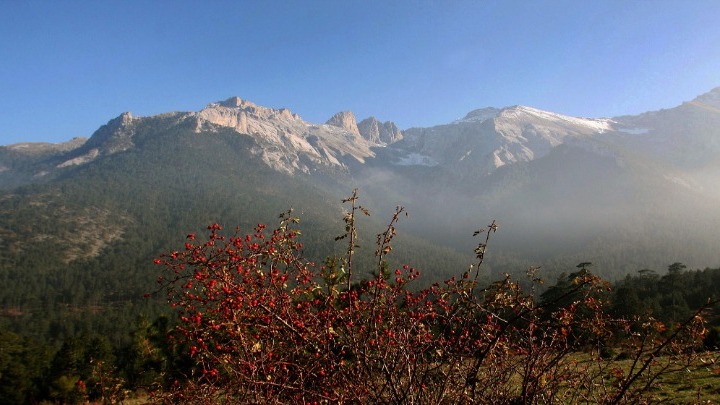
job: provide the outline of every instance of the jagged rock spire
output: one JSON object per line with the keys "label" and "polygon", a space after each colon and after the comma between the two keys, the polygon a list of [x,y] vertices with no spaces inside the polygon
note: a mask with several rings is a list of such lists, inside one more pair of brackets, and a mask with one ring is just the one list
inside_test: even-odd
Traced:
{"label": "jagged rock spire", "polygon": [[357,135],[361,135],[360,134],[354,114],[350,111],[337,112],[332,118],[330,118],[326,123],[326,124],[342,128]]}

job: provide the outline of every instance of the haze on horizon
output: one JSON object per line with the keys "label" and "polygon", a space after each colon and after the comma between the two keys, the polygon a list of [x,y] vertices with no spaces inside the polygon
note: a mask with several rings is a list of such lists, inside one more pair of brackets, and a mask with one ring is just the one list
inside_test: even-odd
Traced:
{"label": "haze on horizon", "polygon": [[445,2],[424,1],[372,2],[229,2],[158,1],[149,3],[132,0],[124,2],[0,2],[0,112],[0,146],[20,142],[62,142],[76,136],[89,136],[101,125],[126,110],[141,116],[171,111],[197,111],[210,102],[236,95],[268,107],[286,107],[311,122],[323,122],[339,110],[351,110],[360,118],[373,115],[382,120],[394,120],[401,129],[447,123],[476,108],[521,104],[573,116],[607,117],[672,107],[720,85],[720,23],[720,2],[711,0],[634,2],[620,1],[588,2],[563,1]]}

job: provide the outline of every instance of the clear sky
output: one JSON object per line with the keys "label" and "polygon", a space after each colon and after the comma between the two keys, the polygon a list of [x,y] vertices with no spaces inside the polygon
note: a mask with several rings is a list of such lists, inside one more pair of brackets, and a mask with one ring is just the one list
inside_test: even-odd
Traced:
{"label": "clear sky", "polygon": [[607,117],[672,107],[720,85],[720,0],[489,1],[402,1],[126,1],[36,1],[0,0],[0,145],[29,141],[61,142],[76,136],[90,136],[97,128],[126,110],[142,117],[169,111],[198,111],[208,103],[237,96],[271,108],[286,107],[311,122],[322,123],[337,111],[352,110],[359,120],[372,115],[381,120],[394,120],[400,128],[441,124],[457,119],[476,108],[521,104],[574,116]]}

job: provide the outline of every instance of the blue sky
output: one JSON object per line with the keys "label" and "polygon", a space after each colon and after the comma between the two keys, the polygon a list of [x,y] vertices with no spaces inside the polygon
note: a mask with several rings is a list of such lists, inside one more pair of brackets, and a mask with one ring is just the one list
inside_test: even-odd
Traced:
{"label": "blue sky", "polygon": [[171,111],[196,111],[214,101],[236,96],[270,107],[286,107],[311,122],[322,123],[339,110],[352,110],[359,120],[371,115],[381,120],[393,120],[402,128],[442,124],[461,117],[471,109],[521,104],[574,116],[605,117],[672,107],[720,85],[720,0],[588,1],[246,1],[36,1],[0,0],[0,144],[34,141],[61,142],[76,136],[89,136],[101,125],[125,111],[142,116]]}

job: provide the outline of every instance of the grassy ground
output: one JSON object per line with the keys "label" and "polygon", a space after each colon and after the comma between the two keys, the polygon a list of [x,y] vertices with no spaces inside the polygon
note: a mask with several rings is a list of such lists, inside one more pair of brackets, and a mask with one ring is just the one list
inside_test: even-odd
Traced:
{"label": "grassy ground", "polygon": [[[683,404],[720,404],[720,352],[711,352],[699,356],[688,366],[679,366],[680,362],[676,359],[665,357],[658,358],[651,368],[657,370],[669,363],[674,363],[672,371],[661,375],[658,380],[657,388],[653,388],[650,403]],[[590,362],[594,364],[588,372],[592,374],[598,373],[606,375],[605,383],[613,382],[611,369],[620,368],[627,374],[633,364],[632,360],[612,360],[608,363],[604,363],[602,371],[596,360],[591,360],[586,354],[574,354],[568,360],[580,363]],[[125,400],[121,404],[134,405],[143,405],[151,403],[148,396],[144,394]],[[644,380],[638,379],[637,383],[642,384]],[[592,367],[598,367],[593,371]]]}
{"label": "grassy ground", "polygon": [[[701,354],[694,353],[692,362],[686,364],[686,358],[664,356],[655,358],[647,370],[635,380],[626,394],[629,398],[626,403],[661,404],[720,404],[720,352],[710,352]],[[555,388],[560,394],[549,401],[553,403],[591,403],[612,397],[623,381],[630,375],[634,375],[643,366],[643,362],[635,362],[631,359],[608,359],[602,360],[585,353],[570,354],[562,361],[577,379],[572,378],[573,383],[562,383]],[[508,383],[510,395],[520,395],[522,380],[521,367]],[[633,393],[638,389],[643,389],[647,384],[650,388],[641,395],[642,399],[634,398]],[[590,392],[583,389],[577,391],[568,384],[575,386],[578,382],[586,388],[593,387]],[[524,359],[518,359],[518,366],[523,363]]]}
{"label": "grassy ground", "polygon": [[[655,388],[651,389],[652,398],[650,403],[687,404],[720,404],[720,355],[716,352],[709,352],[698,356],[688,365],[683,365],[683,360],[669,357],[660,357],[653,362],[650,375],[664,367],[668,367],[667,372],[663,372],[656,380]],[[633,365],[633,360],[613,360],[611,366],[606,369],[606,375],[610,376],[612,368],[621,368],[626,374]],[[638,387],[648,381],[641,377],[636,382]],[[605,381],[612,381],[611,377]]]}
{"label": "grassy ground", "polygon": [[656,392],[658,399],[663,400],[669,403],[680,404],[720,404],[720,363],[717,362],[717,354],[709,354],[690,366],[682,370],[663,376],[660,380],[662,384],[660,389]]}

